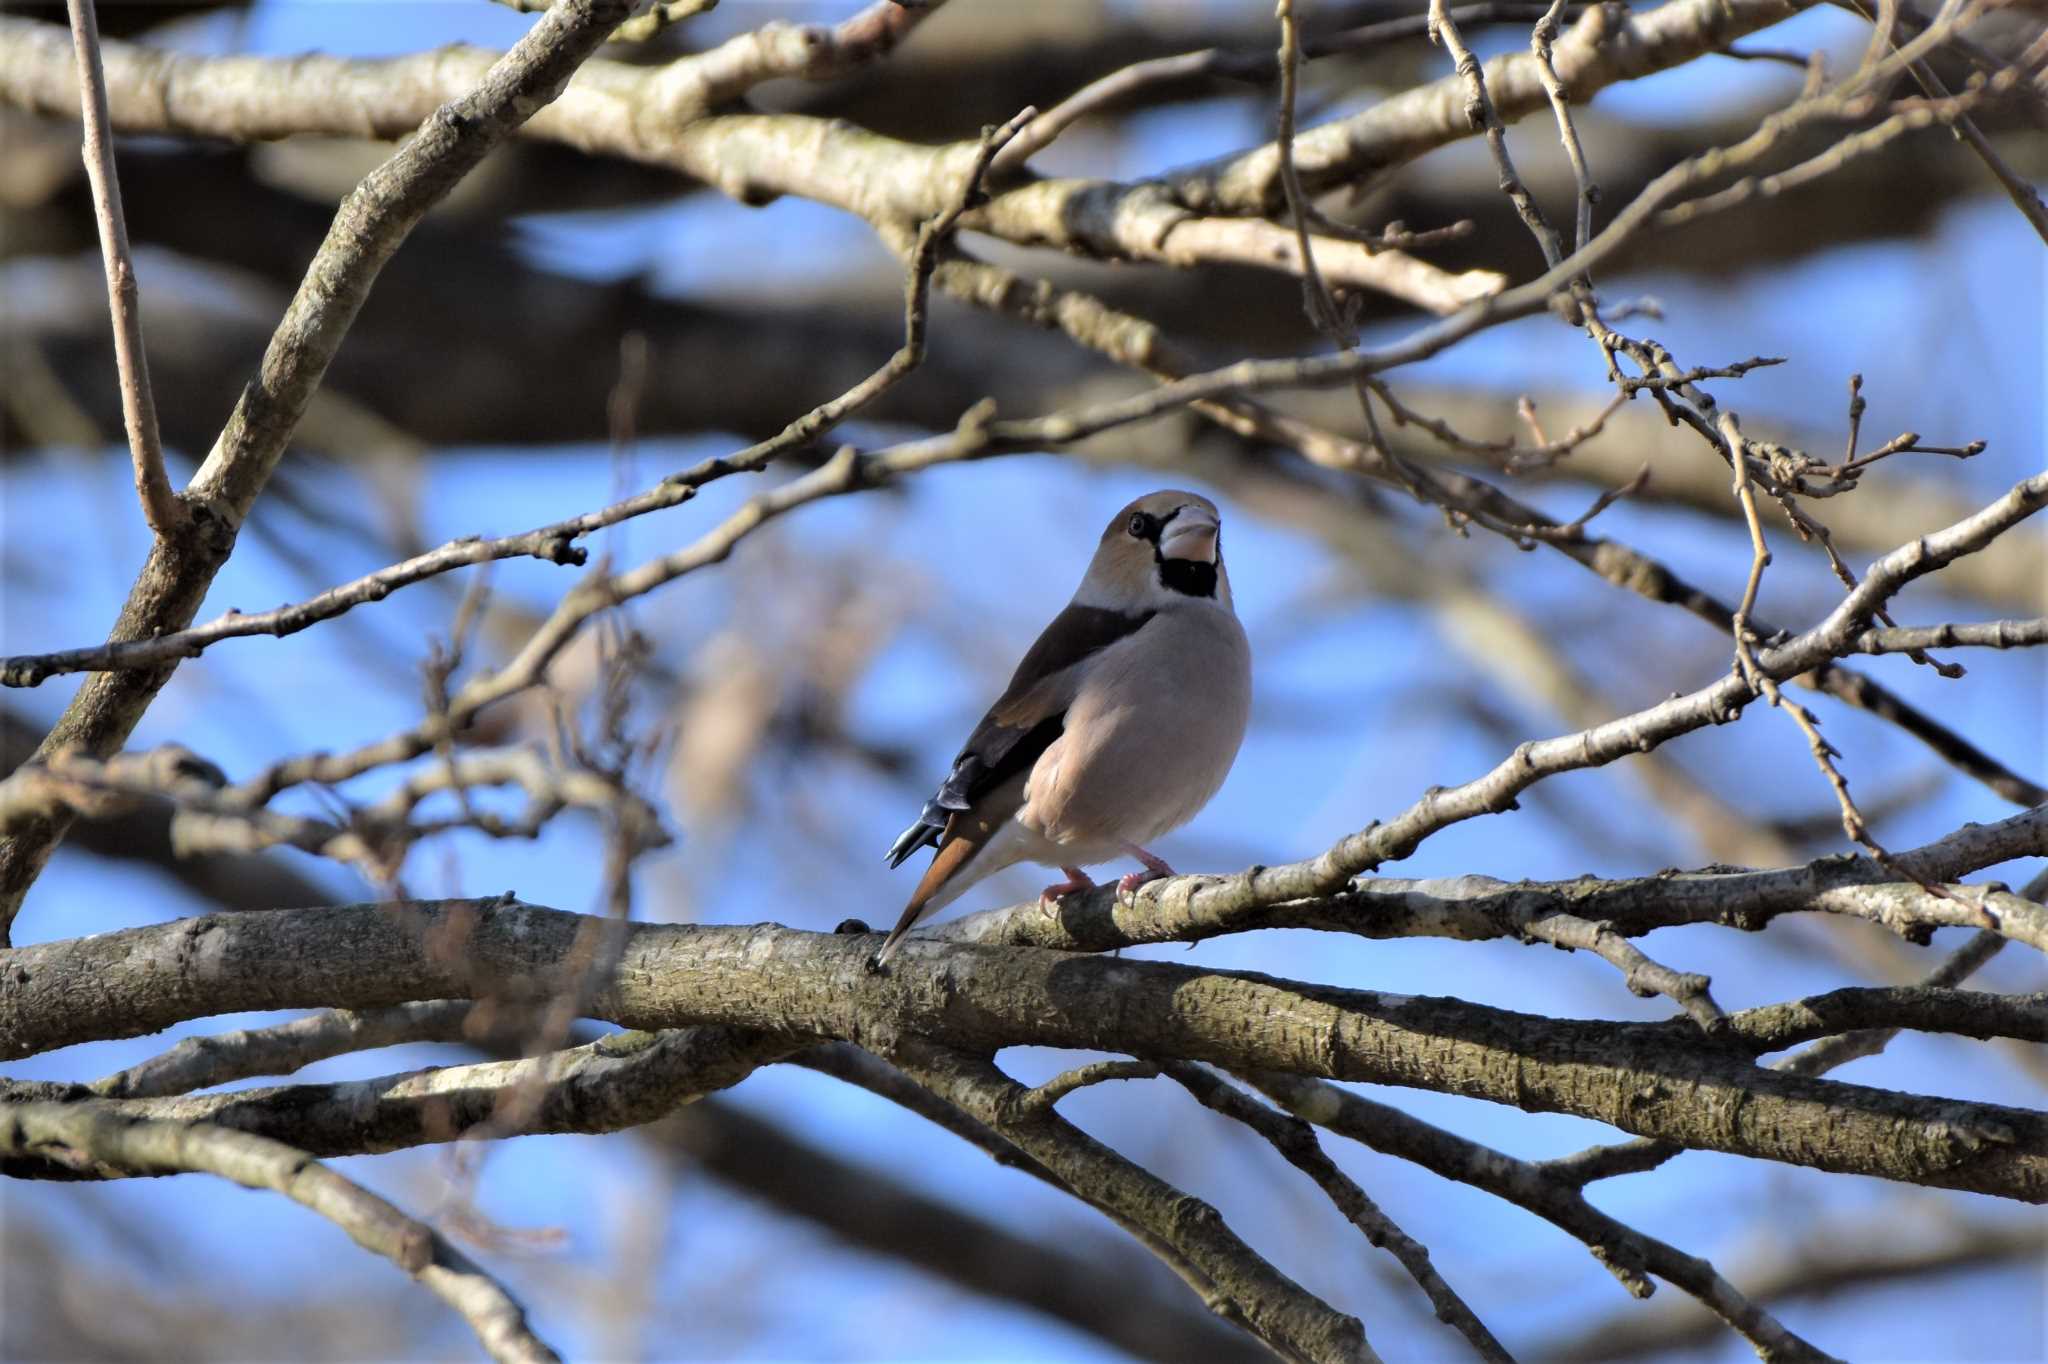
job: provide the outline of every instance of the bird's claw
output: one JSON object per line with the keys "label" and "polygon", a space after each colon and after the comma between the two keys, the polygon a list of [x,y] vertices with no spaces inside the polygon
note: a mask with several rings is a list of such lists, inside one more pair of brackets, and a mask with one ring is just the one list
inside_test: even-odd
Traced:
{"label": "bird's claw", "polygon": [[1127,874],[1119,879],[1116,886],[1116,894],[1119,903],[1129,907],[1135,905],[1137,889],[1145,885],[1171,874],[1149,869]]}
{"label": "bird's claw", "polygon": [[1040,894],[1039,905],[1042,913],[1049,918],[1056,918],[1062,910],[1064,898],[1068,895],[1094,889],[1094,883],[1081,870],[1063,867],[1068,879],[1045,888]]}

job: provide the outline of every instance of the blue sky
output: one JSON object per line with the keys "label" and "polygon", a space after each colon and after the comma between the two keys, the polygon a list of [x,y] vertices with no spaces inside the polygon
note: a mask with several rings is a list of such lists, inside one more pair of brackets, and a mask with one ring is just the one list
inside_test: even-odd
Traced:
{"label": "blue sky", "polygon": [[[526,1297],[545,1335],[578,1358],[1107,1359],[1100,1342],[853,1253],[696,1175],[664,1175],[624,1138],[529,1138],[501,1145],[483,1167],[482,1205],[509,1226],[561,1228],[561,1249],[491,1259]],[[1866,375],[1867,432],[1990,442],[1979,460],[1902,471],[1984,497],[2043,465],[2042,251],[2009,204],[1987,196],[1948,210],[1930,239],[1872,244],[1710,283],[1652,273],[1602,282],[1610,296],[1656,295],[1668,314],[1655,331],[1687,364],[1779,353],[1793,361],[1718,390],[1750,429],[1840,429],[1844,376]],[[1324,546],[1225,502],[1232,581],[1258,659],[1259,719],[1223,795],[1159,851],[1187,871],[1301,857],[1563,725],[1479,676],[1416,605],[1352,599],[1299,628],[1303,604],[1350,572]],[[736,619],[735,585],[771,574],[795,547],[882,562],[924,590],[854,696],[848,720],[867,739],[912,745],[935,777],[1015,656],[1070,592],[1103,518],[1161,476],[1032,455],[922,474],[897,498],[819,504],[636,609],[636,621],[677,658]],[[418,588],[331,628],[280,641],[231,642],[179,671],[136,739],[184,742],[240,776],[285,753],[365,742],[417,719],[417,688],[378,652],[415,662],[453,614],[448,594]],[[1359,1314],[1390,1359],[1458,1354],[1406,1283],[1270,1154],[1162,1081],[1086,1090],[1062,1111],[1207,1199],[1285,1270]],[[846,766],[805,778],[757,774],[759,808],[818,812],[832,835],[795,857],[772,818],[650,858],[640,874],[641,914],[703,917],[826,928],[849,914],[885,923],[908,887],[878,857],[924,792]],[[262,1298],[346,1297],[397,1277],[296,1206],[196,1179],[0,1189],[0,1215],[45,1220],[116,1263],[126,1254],[80,1210],[86,1199]],[[13,459],[0,508],[8,558],[0,616],[10,654],[98,639],[146,543],[118,453],[65,451]],[[857,223],[793,200],[756,211],[703,194],[676,208],[532,219],[519,238],[539,262],[607,279],[643,273],[664,291],[729,295],[786,263],[895,276]],[[1582,1249],[1514,1208],[1332,1139],[1334,1153],[1516,1349],[1627,1308],[1627,1298]],[[1940,1215],[1910,1190],[1695,1152],[1654,1175],[1598,1186],[1599,1206],[1740,1273],[1761,1239],[1803,1244],[1882,1218],[1902,1241],[1932,1233]],[[1193,961],[1575,1016],[1663,1017],[1664,1003],[1633,999],[1598,959],[1519,947],[1266,932],[1203,945]],[[772,1068],[731,1095],[815,1142],[1023,1229],[1100,1231],[1093,1215],[867,1095],[806,1072]],[[1606,823],[1673,864],[1702,861],[1699,849],[1659,825],[1625,765],[1551,782],[1567,800],[1446,830],[1393,873],[1545,876],[1654,870],[1615,851]],[[1701,684],[1727,665],[1721,647],[1686,619],[1597,587],[1575,565],[1475,540],[1456,548],[1478,579],[1518,601],[1595,618],[1582,664],[1633,704]],[[1938,1312],[1859,1294],[1783,1308],[1786,1321],[1837,1354],[1864,1360],[2038,1358],[2045,1325],[2038,1277],[2018,1268],[1944,1283]],[[420,504],[429,540],[524,528],[612,498],[610,457],[596,445],[540,455],[477,449],[436,453]],[[502,45],[529,22],[492,5],[258,4],[245,25],[207,29],[199,45],[374,54],[458,39]],[[1861,979],[1832,949],[1860,927],[1781,923],[1762,936],[1690,929],[1653,935],[1648,951],[1715,977],[1725,1007],[1764,1003]],[[1958,684],[1894,658],[1861,665],[2038,778],[2048,769],[2041,657],[1978,653]],[[1782,815],[1824,812],[1830,799],[1789,722],[1758,705],[1732,730],[1685,740],[1671,750],[1745,807]],[[63,851],[29,903],[22,941],[94,932],[200,910],[151,876]],[[1595,392],[1602,370],[1592,348],[1542,317],[1487,333],[1415,372],[1432,381]],[[592,831],[568,819],[535,846],[452,840],[458,886],[580,910],[596,906]],[[2019,1071],[1993,1049],[1909,1036],[1846,1078],[1962,1097],[2038,1103]],[[1558,1155],[1613,1134],[1597,1124],[1416,1092],[1373,1095],[1522,1156]],[[1738,536],[1665,511],[1620,506],[1605,525],[1732,598],[1747,564]],[[1258,136],[1259,117],[1237,101],[1152,119],[1117,152],[1130,170],[1193,160]],[[1940,770],[1913,742],[1850,711],[1821,708],[1859,792]],[[1722,61],[1602,96],[1595,107],[1652,119],[1731,89],[1785,84],[1772,69]],[[202,614],[296,598],[313,590],[256,536],[246,536]],[[632,524],[616,552],[644,557],[698,535],[759,484],[721,484],[693,503]],[[152,1038],[69,1049],[12,1068],[20,1076],[91,1078],[159,1051],[175,1036],[262,1021],[227,1017]],[[1897,847],[2009,811],[1960,778],[1878,832]],[[444,1158],[431,1151],[340,1162],[349,1175],[415,1209],[432,1199]],[[642,1336],[597,1322],[574,1305],[587,1284],[639,1274],[664,1305]],[[1832,595],[1818,561],[1787,551],[1766,586],[1773,614],[1808,620]],[[545,606],[570,571],[515,562],[493,577],[500,598]],[[303,1079],[382,1073],[457,1053],[421,1048],[320,1064]],[[643,441],[636,465],[648,477],[732,446],[711,439]],[[378,565],[372,552],[303,531],[337,580]],[[2041,964],[2010,950],[1982,978],[2001,988],[2043,988]],[[1768,37],[1772,45],[1839,41],[1846,21],[1819,14]],[[1027,869],[966,898],[965,909],[1026,897],[1041,882]],[[1077,1058],[1023,1050],[1002,1059],[1023,1080],[1043,1079]],[[1453,702],[1479,696],[1509,718],[1511,739],[1479,729]],[[1902,600],[1902,624],[1970,612],[1919,592]],[[655,1240],[624,1238],[654,1191],[669,1220]],[[48,716],[72,690],[60,680],[11,701]],[[410,870],[433,892],[449,877],[429,851]],[[1429,518],[1403,513],[1406,532],[1447,553]],[[1860,496],[1903,496],[1909,477],[1874,477]],[[726,0],[723,22],[751,22],[764,8]],[[1566,487],[1531,495],[1576,510],[1584,494]],[[1991,1200],[1956,1196],[1971,1214],[2014,1215]],[[1748,1358],[1733,1336],[1698,1358]]]}

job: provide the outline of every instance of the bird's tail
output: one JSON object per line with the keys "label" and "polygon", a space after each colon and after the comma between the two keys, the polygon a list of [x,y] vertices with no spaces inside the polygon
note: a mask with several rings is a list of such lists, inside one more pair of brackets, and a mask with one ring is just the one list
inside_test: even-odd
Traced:
{"label": "bird's tail", "polygon": [[[953,836],[945,840],[908,901],[897,923],[878,950],[867,962],[869,971],[879,971],[896,950],[906,934],[926,914],[941,908],[997,867],[970,866],[982,850],[984,841],[982,835],[964,833],[956,829]],[[905,833],[897,847],[904,847],[906,841],[920,838],[926,826],[921,823]],[[919,843],[910,841],[907,848],[914,849]]]}

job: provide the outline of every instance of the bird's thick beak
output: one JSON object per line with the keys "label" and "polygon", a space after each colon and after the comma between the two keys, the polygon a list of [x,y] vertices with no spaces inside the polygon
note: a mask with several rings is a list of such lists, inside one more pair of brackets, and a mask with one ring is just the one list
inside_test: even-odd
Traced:
{"label": "bird's thick beak", "polygon": [[1160,540],[1160,552],[1163,558],[1216,563],[1219,525],[1217,519],[1193,506],[1184,508],[1169,521]]}

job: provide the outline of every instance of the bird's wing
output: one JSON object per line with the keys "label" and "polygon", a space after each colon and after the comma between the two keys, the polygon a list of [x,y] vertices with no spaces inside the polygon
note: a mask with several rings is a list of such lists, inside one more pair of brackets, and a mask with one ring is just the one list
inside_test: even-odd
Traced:
{"label": "bird's wing", "polygon": [[1143,628],[1154,612],[1129,613],[1071,603],[1052,621],[1022,659],[1005,691],[986,713],[957,756],[949,775],[925,806],[917,822],[904,831],[886,856],[891,867],[898,866],[921,846],[940,844],[952,815],[966,810],[1029,768],[1062,732],[1065,713],[1077,690],[1085,661]]}

